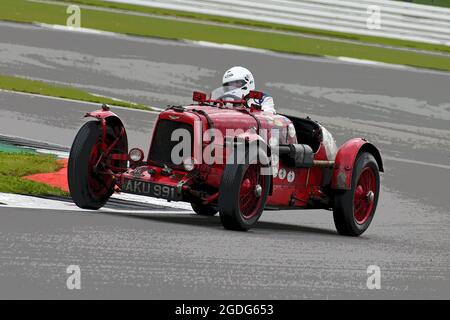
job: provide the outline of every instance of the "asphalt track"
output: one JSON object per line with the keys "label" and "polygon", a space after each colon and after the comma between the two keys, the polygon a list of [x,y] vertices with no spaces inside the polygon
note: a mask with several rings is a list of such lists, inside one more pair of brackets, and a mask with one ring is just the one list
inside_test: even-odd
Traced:
{"label": "asphalt track", "polygon": [[[303,211],[265,212],[258,226],[246,233],[224,231],[217,217],[207,218],[186,214],[161,214],[129,215],[0,207],[0,298],[241,298],[450,298],[449,228],[450,224],[450,111],[449,74],[437,72],[347,62],[328,59],[256,52],[190,43],[60,31],[37,27],[0,23],[0,74],[14,74],[63,84],[67,83],[92,92],[162,107],[166,105],[188,103],[193,89],[209,90],[219,85],[221,72],[231,65],[244,65],[253,70],[259,87],[272,94],[280,112],[296,115],[308,115],[321,122],[334,133],[339,144],[354,136],[366,137],[379,146],[385,158],[386,171],[382,179],[382,192],[376,216],[369,230],[360,238],[348,238],[336,235],[330,211]],[[92,105],[0,91],[0,134],[15,135],[69,146],[79,126],[85,121],[82,116]],[[147,147],[155,114],[117,108],[117,113],[124,118],[132,145]],[[66,289],[66,267],[72,263],[81,267],[82,290]],[[369,290],[366,286],[368,265],[378,265],[381,270],[381,290]]]}

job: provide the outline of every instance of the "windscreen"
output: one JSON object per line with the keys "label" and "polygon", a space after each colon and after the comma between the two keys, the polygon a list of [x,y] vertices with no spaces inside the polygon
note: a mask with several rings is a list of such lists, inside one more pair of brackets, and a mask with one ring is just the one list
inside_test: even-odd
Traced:
{"label": "windscreen", "polygon": [[211,99],[216,100],[241,100],[244,94],[243,90],[240,89],[242,88],[237,88],[230,86],[221,86],[211,92]]}

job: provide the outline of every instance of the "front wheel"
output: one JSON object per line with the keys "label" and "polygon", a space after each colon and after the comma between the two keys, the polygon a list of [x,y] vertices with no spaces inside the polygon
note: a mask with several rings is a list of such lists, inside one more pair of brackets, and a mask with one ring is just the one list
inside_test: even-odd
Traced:
{"label": "front wheel", "polygon": [[270,179],[271,176],[267,174],[262,174],[262,165],[258,163],[253,164],[250,160],[249,164],[227,164],[223,173],[219,193],[219,209],[221,221],[225,229],[243,231],[245,231],[252,227],[259,219],[263,211],[269,191]]}
{"label": "front wheel", "polygon": [[352,176],[352,184],[350,190],[339,191],[335,196],[333,215],[336,228],[339,234],[350,236],[358,236],[367,230],[374,216],[379,196],[380,186],[380,182],[379,169],[376,161],[372,154],[366,152],[359,154],[354,166]]}
{"label": "front wheel", "polygon": [[[82,126],[75,138],[70,151],[68,166],[68,181],[71,198],[78,207],[85,209],[99,209],[105,204],[113,193],[115,184],[112,176],[101,172],[106,170],[105,158],[102,161],[101,154],[102,132],[100,123],[97,121],[89,121]],[[113,129],[107,126],[107,134],[104,142],[108,148],[113,142],[115,137]],[[121,140],[111,152],[126,153],[127,146],[125,141]]]}

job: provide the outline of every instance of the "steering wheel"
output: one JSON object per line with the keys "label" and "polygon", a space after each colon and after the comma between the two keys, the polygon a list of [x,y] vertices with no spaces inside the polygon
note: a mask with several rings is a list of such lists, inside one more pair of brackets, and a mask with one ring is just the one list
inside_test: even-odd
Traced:
{"label": "steering wheel", "polygon": [[[217,100],[219,100],[223,101],[228,99],[231,100],[235,101],[239,101],[242,99],[240,98],[239,97],[232,94],[225,94],[225,95],[218,97]],[[236,104],[236,103],[232,103],[234,107]]]}
{"label": "steering wheel", "polygon": [[228,98],[228,99],[233,100],[240,100],[240,98],[234,95],[230,94],[226,94],[217,98],[219,99],[217,100],[224,100]]}

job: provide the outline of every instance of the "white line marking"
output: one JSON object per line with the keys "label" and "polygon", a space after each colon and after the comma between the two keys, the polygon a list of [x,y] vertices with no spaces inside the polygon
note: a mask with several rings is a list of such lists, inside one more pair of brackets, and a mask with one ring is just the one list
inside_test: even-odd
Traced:
{"label": "white line marking", "polygon": [[329,58],[334,58],[341,61],[347,62],[360,64],[364,64],[376,66],[381,66],[397,68],[406,69],[414,69],[415,71],[415,68],[397,64],[391,64],[377,61],[362,59],[347,57],[338,57],[326,56]]}
{"label": "white line marking", "polygon": [[198,41],[184,40],[187,42],[206,47],[217,48],[229,50],[233,50],[251,52],[259,53],[264,54],[270,54],[273,52],[269,50],[250,47],[243,46],[224,43],[217,43],[206,41]]}
{"label": "white line marking", "polygon": [[383,155],[383,160],[394,161],[402,162],[407,163],[419,165],[427,166],[444,169],[450,170],[450,165],[439,164],[435,163],[429,163],[421,161],[414,160],[402,158],[395,157],[387,155]]}
{"label": "white line marking", "polygon": [[69,152],[58,151],[45,149],[41,148],[37,148],[27,147],[26,148],[34,149],[36,152],[44,154],[48,154],[55,155],[59,158],[63,159],[67,159],[69,156]]}
{"label": "white line marking", "polygon": [[107,36],[115,36],[113,37],[121,36],[121,34],[113,32],[104,31],[96,29],[87,28],[79,27],[73,27],[64,25],[50,24],[36,22],[32,24],[34,24],[41,27],[47,28],[64,31],[68,31],[75,32],[93,34]]}
{"label": "white line marking", "polygon": [[192,211],[191,205],[185,202],[169,202],[163,199],[154,198],[150,197],[131,194],[122,193],[118,194],[117,193],[112,195],[112,198],[140,203],[160,206],[178,209],[182,209]]}
{"label": "white line marking", "polygon": [[153,210],[127,210],[106,208],[102,208],[98,210],[87,210],[78,208],[74,203],[28,196],[15,194],[4,193],[0,193],[0,202],[7,205],[0,205],[0,208],[22,208],[46,210],[72,211],[83,212],[108,212],[137,214],[141,213],[144,214],[155,213],[153,214],[164,213],[168,214],[172,213],[181,214],[192,214],[193,211],[175,211]]}
{"label": "white line marking", "polygon": [[46,199],[35,197],[23,195],[6,193],[0,193],[0,202],[4,203],[8,206],[20,208],[52,209],[63,210],[76,210],[76,206],[72,203],[54,200]]}
{"label": "white line marking", "polygon": [[106,208],[102,208],[98,210],[90,210],[82,209],[77,207],[73,208],[64,208],[42,207],[30,207],[11,205],[1,205],[0,203],[0,208],[28,209],[37,210],[44,210],[67,211],[75,212],[98,213],[118,213],[126,215],[131,215],[135,216],[140,214],[144,215],[153,214],[168,214],[166,215],[173,214],[191,214],[194,212],[184,211],[173,211],[169,210],[165,211],[141,210],[122,210]]}
{"label": "white line marking", "polygon": [[[32,93],[17,91],[12,90],[0,89],[0,92],[4,92],[14,94],[30,96],[44,99],[48,99],[61,101],[72,102],[80,104],[84,104],[96,106],[100,109],[101,103],[78,100],[74,99],[58,97],[51,96]],[[152,107],[151,108],[156,110],[147,110],[131,108],[108,104],[112,108],[122,110],[139,112],[148,113],[152,113],[159,114],[163,109]],[[115,99],[110,97],[104,97],[110,99]],[[103,96],[98,96],[101,97]]]}

